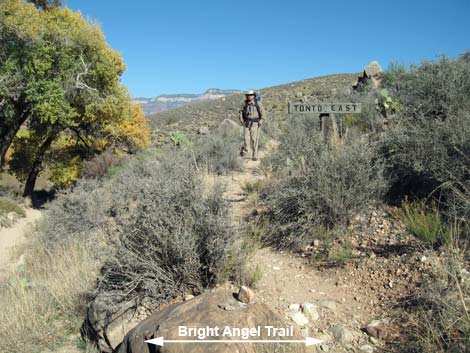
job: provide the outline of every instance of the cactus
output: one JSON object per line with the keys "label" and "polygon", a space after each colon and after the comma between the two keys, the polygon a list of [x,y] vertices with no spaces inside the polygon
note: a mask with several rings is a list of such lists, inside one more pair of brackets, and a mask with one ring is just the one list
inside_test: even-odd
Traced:
{"label": "cactus", "polygon": [[382,114],[385,118],[389,113],[395,113],[400,110],[399,109],[399,102],[398,100],[391,97],[388,90],[384,88],[380,92],[380,93],[379,97],[374,100],[375,104],[376,110]]}
{"label": "cactus", "polygon": [[175,146],[180,146],[189,145],[190,143],[190,141],[183,133],[179,132],[173,132],[170,134],[170,138],[172,142],[173,142]]}

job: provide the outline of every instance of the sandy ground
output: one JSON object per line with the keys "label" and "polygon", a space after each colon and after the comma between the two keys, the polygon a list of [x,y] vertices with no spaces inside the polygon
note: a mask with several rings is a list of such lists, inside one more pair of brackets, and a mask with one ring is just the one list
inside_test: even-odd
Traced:
{"label": "sandy ground", "polygon": [[12,250],[18,245],[22,243],[25,239],[24,235],[36,221],[40,219],[42,213],[38,210],[30,208],[25,208],[26,217],[18,219],[11,227],[0,229],[0,281],[5,280],[10,266],[15,263],[19,259],[12,259]]}

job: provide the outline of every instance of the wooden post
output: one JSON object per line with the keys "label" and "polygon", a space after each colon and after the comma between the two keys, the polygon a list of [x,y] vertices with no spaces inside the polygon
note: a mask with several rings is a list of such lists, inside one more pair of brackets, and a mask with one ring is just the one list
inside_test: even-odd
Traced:
{"label": "wooden post", "polygon": [[329,139],[330,129],[330,114],[326,113],[327,114],[323,113],[324,114],[320,114],[320,118],[321,124],[320,129],[322,133],[322,141],[325,143],[327,143]]}

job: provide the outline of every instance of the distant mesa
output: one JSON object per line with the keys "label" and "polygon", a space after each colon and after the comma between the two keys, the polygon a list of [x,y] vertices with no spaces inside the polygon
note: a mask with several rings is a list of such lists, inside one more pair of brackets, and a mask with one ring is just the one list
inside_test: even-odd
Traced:
{"label": "distant mesa", "polygon": [[240,90],[230,89],[223,89],[211,88],[200,94],[165,94],[152,98],[137,97],[132,100],[136,103],[140,103],[143,108],[146,116],[153,113],[165,111],[196,102],[221,98],[242,92]]}

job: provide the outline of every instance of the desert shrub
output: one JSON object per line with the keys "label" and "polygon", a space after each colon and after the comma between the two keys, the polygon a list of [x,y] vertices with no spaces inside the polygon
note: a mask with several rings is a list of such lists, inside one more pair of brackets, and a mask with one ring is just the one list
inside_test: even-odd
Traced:
{"label": "desert shrub", "polygon": [[95,155],[92,159],[83,162],[81,174],[84,178],[99,178],[105,176],[108,171],[119,162],[120,158],[114,153],[108,149],[102,153]]}
{"label": "desert shrub", "polygon": [[224,174],[233,170],[239,170],[241,166],[241,161],[239,155],[241,145],[241,141],[238,135],[227,133],[221,133],[202,137],[196,142],[194,148],[188,151],[193,157],[198,166],[204,167],[217,174]]}
{"label": "desert shrub", "polygon": [[329,227],[346,225],[351,215],[362,210],[380,197],[386,186],[383,176],[383,162],[377,157],[376,148],[365,139],[351,136],[339,144],[325,144],[311,119],[297,120],[286,135],[282,138],[280,147],[271,159],[274,171],[274,182],[266,188],[262,195],[269,209],[270,224],[266,234],[266,242],[280,248],[297,248],[315,239],[314,226],[319,225]]}
{"label": "desert shrub", "polygon": [[406,195],[412,198],[424,198],[434,192],[441,203],[448,203],[454,191],[465,192],[469,189],[470,153],[470,105],[468,97],[470,90],[470,52],[454,60],[443,58],[437,62],[426,62],[407,71],[402,69],[388,74],[386,83],[392,95],[396,96],[400,102],[400,108],[383,137],[382,155],[387,159],[389,167],[387,173],[393,184],[388,194],[388,201],[399,203]]}
{"label": "desert shrub", "polygon": [[114,295],[126,300],[147,297],[159,302],[163,302],[185,292],[201,292],[204,288],[216,285],[219,270],[224,266],[227,252],[231,250],[236,237],[236,230],[229,225],[228,209],[219,185],[210,190],[205,190],[204,185],[196,170],[186,160],[168,160],[131,164],[113,179],[113,188],[120,192],[113,192],[111,212],[116,223],[116,250],[112,259],[105,264],[98,288],[98,292],[110,292]]}
{"label": "desert shrub", "polygon": [[445,223],[441,214],[436,205],[428,206],[425,200],[410,202],[404,201],[399,209],[395,213],[398,218],[403,222],[409,232],[426,244],[432,246],[446,244],[449,240],[450,232]]}
{"label": "desert shrub", "polygon": [[14,200],[18,199],[22,197],[23,189],[24,185],[19,181],[12,175],[5,172],[0,174],[0,196],[7,197]]}
{"label": "desert shrub", "polygon": [[56,198],[53,202],[47,204],[42,223],[42,229],[44,241],[52,248],[59,244],[65,243],[73,239],[94,242],[93,235],[96,230],[106,231],[113,224],[111,214],[112,199],[110,190],[103,186],[101,181],[93,179],[81,179],[73,188],[65,190],[58,194]]}
{"label": "desert shrub", "polygon": [[21,217],[25,217],[26,215],[24,209],[20,206],[14,201],[8,198],[4,197],[0,197],[0,213],[4,213],[5,214],[13,212],[17,214],[17,215]]}
{"label": "desert shrub", "polygon": [[[470,313],[467,300],[470,296],[470,274],[468,270],[468,264],[463,257],[462,249],[456,251],[433,267],[432,273],[427,276],[416,296],[415,305],[412,309],[413,322],[415,322],[412,339],[406,343],[406,347],[403,347],[403,351],[408,352],[466,353],[470,352]],[[467,263],[467,269],[463,265]]]}

